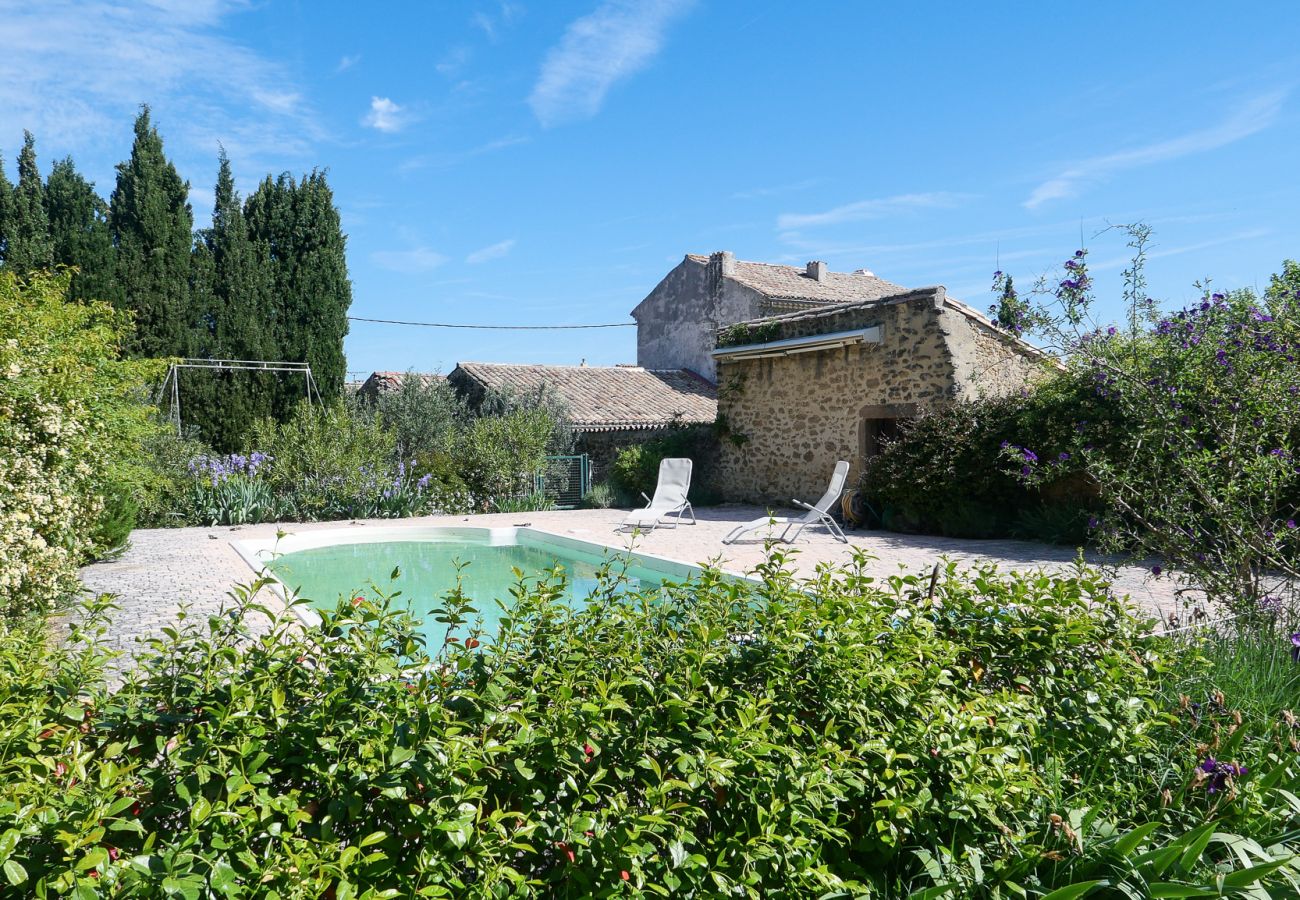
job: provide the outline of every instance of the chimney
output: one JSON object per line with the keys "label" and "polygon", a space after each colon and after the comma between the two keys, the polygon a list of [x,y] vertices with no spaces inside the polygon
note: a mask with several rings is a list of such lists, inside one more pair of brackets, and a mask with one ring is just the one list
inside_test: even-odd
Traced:
{"label": "chimney", "polygon": [[735,273],[735,257],[733,253],[729,251],[718,251],[710,255],[710,263],[717,266],[721,275],[726,276],[733,276]]}
{"label": "chimney", "polygon": [[806,276],[812,278],[819,282],[825,282],[828,271],[826,263],[822,261],[808,261],[806,269]]}

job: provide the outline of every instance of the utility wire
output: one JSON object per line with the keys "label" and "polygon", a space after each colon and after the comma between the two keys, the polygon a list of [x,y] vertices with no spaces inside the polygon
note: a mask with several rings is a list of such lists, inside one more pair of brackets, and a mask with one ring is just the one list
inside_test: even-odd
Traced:
{"label": "utility wire", "polygon": [[348,321],[454,329],[499,330],[562,330],[634,327],[635,322],[592,324],[536,325],[497,325],[463,324],[393,320],[348,316]]}

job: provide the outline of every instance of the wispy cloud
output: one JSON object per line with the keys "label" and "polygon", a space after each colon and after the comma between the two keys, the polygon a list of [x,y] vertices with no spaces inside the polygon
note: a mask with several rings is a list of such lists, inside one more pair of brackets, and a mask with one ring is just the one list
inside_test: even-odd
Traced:
{"label": "wispy cloud", "polygon": [[692,0],[606,0],[593,12],[571,23],[559,43],[548,52],[529,100],[530,105],[539,122],[545,127],[594,116],[600,109],[608,92],[616,82],[628,78],[646,66],[662,49],[668,27],[689,8]]}
{"label": "wispy cloud", "polygon": [[398,165],[398,171],[405,174],[427,168],[449,167],[478,156],[495,152],[516,145],[527,143],[531,140],[528,136],[514,135],[492,140],[476,147],[460,151],[451,151],[439,154],[427,154],[411,157]]}
{"label": "wispy cloud", "polygon": [[777,222],[778,228],[785,230],[833,225],[849,222],[878,219],[916,210],[953,207],[968,199],[969,195],[950,192],[925,192],[858,201],[816,213],[784,213],[779,216]]}
{"label": "wispy cloud", "polygon": [[184,169],[210,164],[220,140],[240,168],[277,168],[298,163],[325,134],[312,109],[295,88],[295,72],[225,35],[226,19],[249,8],[238,0],[215,0],[124,3],[107,0],[93,2],[0,0],[0,144],[9,149],[19,143],[22,128],[31,129],[47,152],[79,151],[81,156],[118,147],[129,136],[130,122],[140,103],[151,103],[172,155]]}
{"label": "wispy cloud", "polygon": [[341,57],[335,69],[336,73],[341,73],[352,68],[361,61],[361,54],[345,55]]}
{"label": "wispy cloud", "polygon": [[507,239],[482,248],[471,253],[466,258],[466,264],[479,264],[503,257],[508,254],[516,243],[516,239]]}
{"label": "wispy cloud", "polygon": [[1243,139],[1268,127],[1274,122],[1287,96],[1287,91],[1278,90],[1251,98],[1225,119],[1213,126],[1130,150],[1092,157],[1074,164],[1058,175],[1037,186],[1023,205],[1031,210],[1051,201],[1076,196],[1085,185],[1102,180],[1120,171],[1166,161],[1219,148]]}
{"label": "wispy cloud", "polygon": [[521,5],[504,0],[497,4],[496,11],[491,13],[480,10],[471,15],[470,23],[484,32],[491,41],[495,41],[498,36],[500,29],[511,26],[522,13],[524,9]]}
{"label": "wispy cloud", "polygon": [[362,120],[364,125],[386,133],[394,133],[400,130],[406,123],[407,118],[404,108],[387,97],[374,96],[371,100],[370,111]]}
{"label": "wispy cloud", "polygon": [[455,76],[470,60],[472,53],[468,47],[462,45],[450,49],[435,65],[435,70],[447,77]]}
{"label": "wispy cloud", "polygon": [[415,274],[433,270],[447,261],[447,257],[425,246],[419,246],[405,250],[386,250],[374,251],[371,255],[371,260],[378,266],[387,270],[404,274]]}
{"label": "wispy cloud", "polygon": [[755,199],[801,191],[814,186],[819,183],[822,179],[811,178],[787,184],[738,191],[732,194],[732,199],[741,200]]}

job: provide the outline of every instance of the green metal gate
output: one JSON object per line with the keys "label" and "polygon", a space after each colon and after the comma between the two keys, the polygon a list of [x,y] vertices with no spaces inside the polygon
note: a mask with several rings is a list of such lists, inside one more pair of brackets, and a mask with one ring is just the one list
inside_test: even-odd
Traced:
{"label": "green metal gate", "polygon": [[591,489],[591,472],[588,454],[553,456],[546,457],[544,470],[535,476],[534,488],[536,492],[545,494],[560,509],[573,509],[581,505],[582,498]]}

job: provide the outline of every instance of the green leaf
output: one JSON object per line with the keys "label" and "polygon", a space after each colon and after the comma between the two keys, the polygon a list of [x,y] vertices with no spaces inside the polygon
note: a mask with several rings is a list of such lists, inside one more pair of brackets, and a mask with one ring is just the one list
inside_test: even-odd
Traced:
{"label": "green leaf", "polygon": [[19,886],[25,884],[28,879],[28,873],[20,863],[12,859],[4,861],[3,868],[4,872],[10,884],[14,886]]}
{"label": "green leaf", "polygon": [[387,832],[381,831],[376,831],[367,835],[359,842],[359,846],[363,848],[375,844],[382,842],[388,838]]}
{"label": "green leaf", "polygon": [[1042,900],[1075,900],[1086,895],[1099,886],[1107,884],[1104,879],[1083,881],[1054,890],[1043,896]]}

